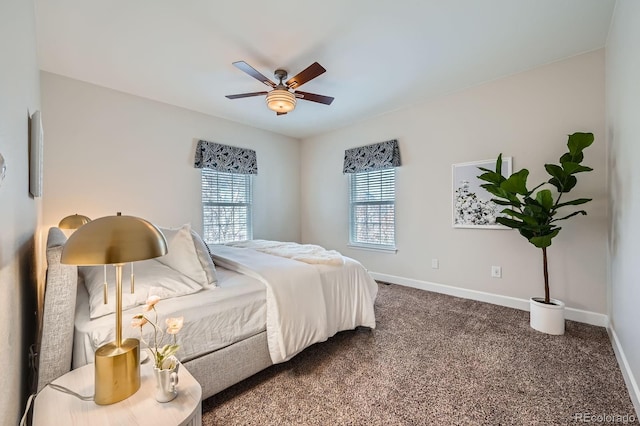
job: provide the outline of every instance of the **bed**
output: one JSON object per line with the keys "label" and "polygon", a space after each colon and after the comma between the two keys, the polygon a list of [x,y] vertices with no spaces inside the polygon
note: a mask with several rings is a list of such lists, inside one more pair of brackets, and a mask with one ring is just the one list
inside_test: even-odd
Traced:
{"label": "bed", "polygon": [[[133,315],[139,313],[150,285],[165,296],[156,306],[162,322],[165,317],[183,315],[185,324],[179,335],[180,350],[177,355],[202,387],[203,400],[275,363],[285,362],[309,346],[326,340],[339,331],[361,327],[375,328],[373,305],[377,292],[377,285],[362,265],[355,260],[327,251],[310,255],[308,251],[300,252],[298,248],[315,246],[281,245],[275,248],[273,241],[232,245],[210,245],[207,254],[214,265],[216,282],[204,282],[201,288],[170,294],[157,290],[158,275],[163,271],[155,260],[135,263],[136,292],[126,298],[123,313],[123,337],[140,337],[140,329],[127,326]],[[95,303],[91,280],[93,275],[82,268],[60,264],[60,257],[66,237],[59,228],[50,228],[47,243],[47,276],[39,357],[38,389],[72,369],[93,362],[93,354],[100,345],[113,340],[115,321],[112,314],[93,310],[106,308]],[[327,253],[331,254],[329,260],[321,258]],[[191,232],[195,244],[197,234]]]}

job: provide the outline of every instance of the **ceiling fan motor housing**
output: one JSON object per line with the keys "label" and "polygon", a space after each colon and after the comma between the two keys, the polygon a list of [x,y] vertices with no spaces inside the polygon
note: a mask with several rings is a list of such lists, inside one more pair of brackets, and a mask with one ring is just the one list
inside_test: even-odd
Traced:
{"label": "ceiling fan motor housing", "polygon": [[279,80],[282,85],[282,80],[284,80],[287,78],[288,74],[286,70],[282,69],[276,69],[274,73],[274,77],[278,80]]}

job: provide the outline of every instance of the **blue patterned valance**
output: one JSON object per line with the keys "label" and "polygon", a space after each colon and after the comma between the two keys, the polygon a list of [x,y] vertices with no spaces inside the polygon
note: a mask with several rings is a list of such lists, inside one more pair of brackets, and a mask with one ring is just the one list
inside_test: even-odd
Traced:
{"label": "blue patterned valance", "polygon": [[397,140],[392,140],[383,142],[345,150],[343,173],[357,173],[397,167],[401,165],[399,148]]}
{"label": "blue patterned valance", "polygon": [[252,150],[200,140],[199,139],[196,150],[194,168],[209,168],[219,172],[242,174],[257,174],[258,172],[256,151]]}

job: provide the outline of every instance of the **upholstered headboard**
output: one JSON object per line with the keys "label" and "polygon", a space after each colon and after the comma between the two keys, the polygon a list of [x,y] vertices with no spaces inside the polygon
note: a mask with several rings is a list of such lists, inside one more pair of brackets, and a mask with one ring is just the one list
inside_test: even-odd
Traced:
{"label": "upholstered headboard", "polygon": [[63,232],[59,228],[53,227],[49,230],[46,249],[47,271],[44,298],[42,333],[38,353],[38,376],[37,391],[41,390],[47,384],[70,371],[72,360],[72,351],[74,332],[74,321],[78,275],[77,266],[60,264],[60,261],[63,247],[67,239]]}

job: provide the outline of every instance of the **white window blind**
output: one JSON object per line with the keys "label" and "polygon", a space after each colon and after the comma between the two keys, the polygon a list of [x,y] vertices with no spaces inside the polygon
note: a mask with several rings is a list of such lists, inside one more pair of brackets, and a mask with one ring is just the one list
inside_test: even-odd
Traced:
{"label": "white window blind", "polygon": [[251,209],[252,195],[251,175],[218,172],[204,167],[201,172],[204,240],[208,243],[220,243],[252,239]]}
{"label": "white window blind", "polygon": [[366,246],[395,249],[395,168],[350,174],[350,243],[354,245]]}

